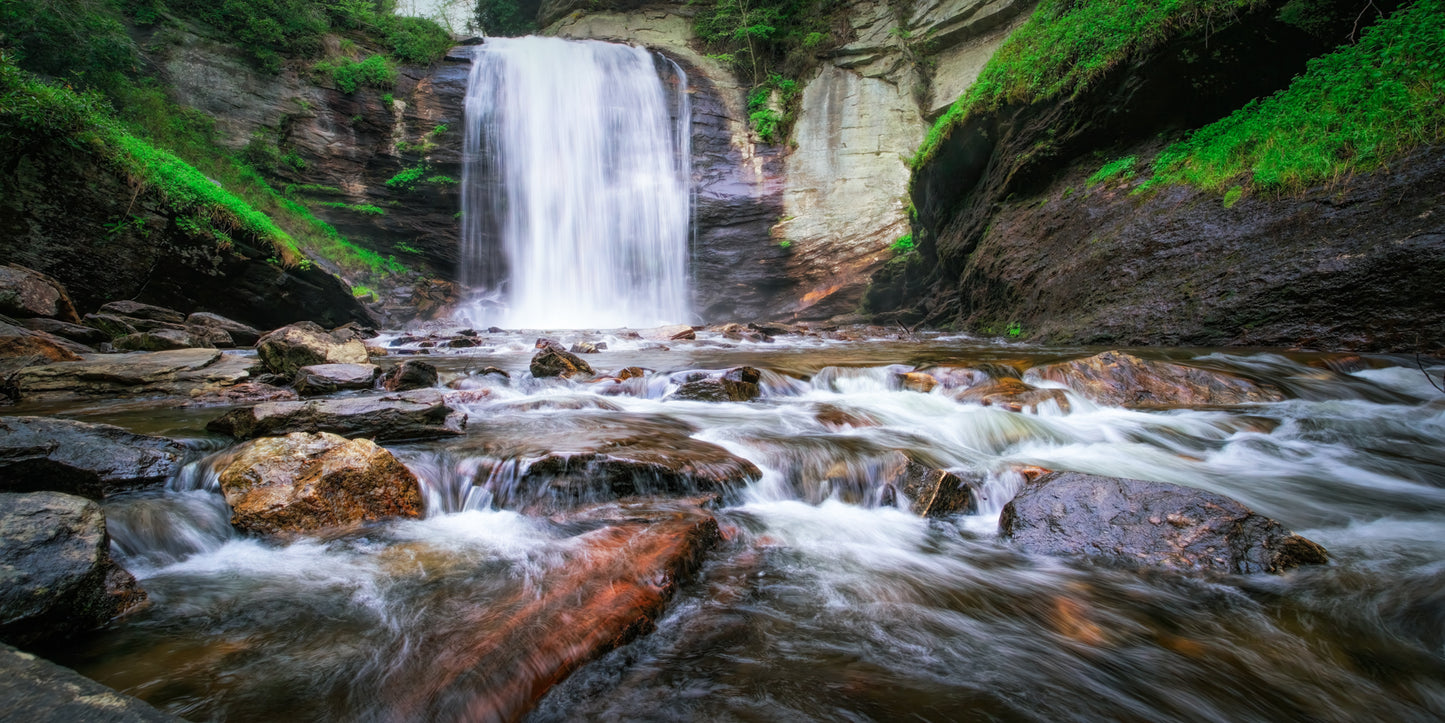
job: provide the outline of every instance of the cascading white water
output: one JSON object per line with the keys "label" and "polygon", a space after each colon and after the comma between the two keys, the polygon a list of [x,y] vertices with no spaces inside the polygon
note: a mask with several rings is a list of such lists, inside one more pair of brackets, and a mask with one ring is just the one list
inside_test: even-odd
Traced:
{"label": "cascading white water", "polygon": [[[687,263],[690,215],[690,113],[685,74],[676,65],[641,48],[609,43],[532,37],[490,39],[476,50],[466,98],[465,165],[463,180],[462,280],[475,297],[464,314],[471,323],[520,328],[585,328],[645,327],[688,321]],[[678,87],[666,89],[658,67],[661,63]]]}

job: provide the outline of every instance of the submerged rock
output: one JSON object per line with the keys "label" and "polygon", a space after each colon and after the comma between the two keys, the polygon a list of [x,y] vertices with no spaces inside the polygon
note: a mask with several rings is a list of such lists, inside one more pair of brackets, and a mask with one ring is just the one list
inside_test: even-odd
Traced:
{"label": "submerged rock", "polygon": [[206,429],[241,439],[280,435],[295,432],[327,432],[347,437],[367,437],[383,441],[415,440],[462,435],[468,418],[445,403],[440,394],[415,394],[381,397],[262,403],[249,408],[233,410],[209,423]]}
{"label": "submerged rock", "polygon": [[[432,388],[438,384],[439,376],[437,368],[431,364],[416,360],[406,360],[386,373],[382,380],[382,386],[389,391],[401,391]],[[488,373],[484,369],[483,374]]]}
{"label": "submerged rock", "polygon": [[141,700],[118,692],[64,667],[5,645],[0,645],[0,700],[4,700],[6,718],[33,723],[72,723],[81,721],[99,723],[183,723],[182,719],[163,713]]}
{"label": "submerged rock", "polygon": [[368,364],[369,360],[364,344],[354,339],[340,344],[323,328],[312,322],[298,322],[267,333],[258,340],[256,349],[264,365],[272,372],[291,377],[302,367],[323,364]]}
{"label": "submerged rock", "polygon": [[80,322],[74,305],[64,287],[51,277],[31,269],[14,264],[0,265],[0,314],[18,318],[37,317],[49,318],[76,324]]}
{"label": "submerged rock", "polygon": [[530,371],[533,377],[538,378],[561,376],[565,378],[580,375],[591,376],[595,373],[592,367],[584,360],[568,351],[557,342],[547,339],[539,339],[536,345],[539,350],[530,362]]}
{"label": "submerged rock", "polygon": [[902,390],[924,393],[929,393],[938,385],[938,381],[932,376],[926,373],[914,371],[915,372],[903,372],[895,374],[894,379]]}
{"label": "submerged rock", "polygon": [[231,524],[241,530],[254,533],[302,532],[392,517],[422,517],[423,503],[419,482],[390,452],[365,439],[352,440],[330,433],[296,433],[257,440],[244,445],[218,475],[222,491],[232,511]]}
{"label": "submerged rock", "polygon": [[1032,387],[1018,378],[1005,377],[995,379],[970,387],[955,395],[955,400],[964,403],[976,403],[985,406],[994,406],[1013,412],[1036,412],[1040,405],[1050,402],[1057,404],[1061,411],[1068,412],[1070,408],[1067,396],[1063,390]]}
{"label": "submerged rock", "polygon": [[762,375],[756,368],[744,366],[731,369],[718,375],[685,381],[678,388],[668,395],[666,399],[715,402],[743,402],[758,398],[761,392],[758,384]]}
{"label": "submerged rock", "polygon": [[107,493],[160,483],[176,473],[184,459],[185,447],[165,438],[137,435],[119,427],[43,417],[0,417],[0,492],[58,491],[99,499]]}
{"label": "submerged rock", "polygon": [[322,364],[300,367],[292,384],[297,392],[305,396],[311,396],[332,393],[343,390],[372,389],[381,372],[378,366],[371,364]]}
{"label": "submerged rock", "polygon": [[42,641],[67,637],[99,626],[145,598],[132,576],[111,561],[104,515],[99,505],[83,498],[55,492],[40,492],[25,494],[0,494],[0,641],[24,647]]}
{"label": "submerged rock", "polygon": [[1053,472],[1030,482],[1005,506],[1000,519],[1000,535],[1032,553],[1051,555],[1077,555],[1183,570],[1208,570],[1237,574],[1278,573],[1302,565],[1327,563],[1326,550],[1312,541],[1291,533],[1276,521],[1257,514],[1235,500],[1211,492],[1165,483],[1105,477],[1073,472]]}
{"label": "submerged rock", "polygon": [[1130,407],[1221,405],[1282,401],[1284,397],[1279,391],[1227,373],[1200,369],[1169,362],[1149,361],[1120,351],[1108,351],[1088,358],[1031,369],[1028,375],[1065,384],[1076,392],[1101,404]]}
{"label": "submerged rock", "polygon": [[680,585],[695,572],[720,537],[716,519],[692,501],[638,501],[593,507],[557,520],[585,531],[570,539],[560,554],[565,556],[542,586],[523,585],[465,608],[456,630],[421,634],[415,643],[423,650],[435,650],[425,670],[409,671],[389,679],[391,687],[381,698],[395,702],[384,718],[400,720],[458,720],[505,721],[522,719],[552,686],[583,665],[651,631]]}

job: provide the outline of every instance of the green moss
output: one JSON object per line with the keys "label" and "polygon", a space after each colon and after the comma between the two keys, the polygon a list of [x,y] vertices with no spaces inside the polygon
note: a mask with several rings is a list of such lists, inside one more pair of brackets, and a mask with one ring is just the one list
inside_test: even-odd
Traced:
{"label": "green moss", "polygon": [[1032,103],[1077,94],[1114,67],[1173,38],[1198,28],[1222,24],[1222,20],[1259,4],[1264,0],[1067,0],[1042,0],[1029,19],[1007,39],[985,66],[976,82],[937,120],[913,158],[912,165],[916,170],[932,159],[942,141],[966,118],[1011,103]]}
{"label": "green moss", "polygon": [[911,233],[901,236],[892,243],[889,248],[894,254],[904,254],[915,250],[915,244]]}
{"label": "green moss", "polygon": [[342,202],[324,202],[317,205],[326,207],[335,208],[349,211],[363,215],[374,216],[382,216],[386,214],[385,210],[377,206],[370,204],[350,204]]}
{"label": "green moss", "polygon": [[1223,199],[1223,207],[1227,209],[1232,207],[1243,197],[1244,191],[1243,187],[1239,185],[1235,185],[1226,192]]}
{"label": "green moss", "polygon": [[1316,184],[1334,182],[1354,174],[1374,170],[1412,148],[1445,141],[1445,49],[1445,1],[1421,0],[1366,29],[1359,42],[1310,61],[1306,72],[1285,89],[1261,101],[1248,104],[1225,119],[1198,130],[1156,157],[1153,182],[1186,184],[1218,192],[1257,189],[1281,193],[1299,191]]}
{"label": "green moss", "polygon": [[346,59],[328,60],[317,63],[314,69],[319,73],[329,77],[337,88],[348,94],[354,93],[361,87],[368,87],[386,89],[393,87],[397,80],[397,71],[390,61],[379,55],[372,55],[360,61]]}
{"label": "green moss", "polygon": [[412,190],[426,173],[426,168],[422,166],[403,169],[385,182],[385,186],[405,190]]}
{"label": "green moss", "polygon": [[1122,175],[1125,179],[1132,178],[1135,174],[1133,168],[1138,159],[1132,155],[1115,160],[1106,164],[1086,180],[1087,186],[1094,186],[1113,177]]}

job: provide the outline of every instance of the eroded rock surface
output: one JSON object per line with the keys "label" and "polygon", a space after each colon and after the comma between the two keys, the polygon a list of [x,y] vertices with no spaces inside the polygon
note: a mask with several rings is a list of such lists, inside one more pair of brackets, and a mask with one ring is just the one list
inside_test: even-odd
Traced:
{"label": "eroded rock surface", "polygon": [[1149,361],[1120,351],[1109,351],[1088,358],[1030,369],[1029,376],[1062,383],[1082,395],[1102,404],[1132,407],[1223,405],[1282,401],[1285,397],[1279,391],[1227,373],[1196,368],[1169,362]]}
{"label": "eroded rock surface", "polygon": [[13,263],[0,266],[0,313],[17,318],[36,317],[48,318],[76,324],[80,321],[74,305],[64,287],[56,280],[37,271]]}
{"label": "eroded rock surface", "polygon": [[680,400],[718,402],[742,402],[756,399],[760,394],[759,382],[762,374],[755,368],[743,366],[728,370],[722,373],[684,381],[666,398]]}
{"label": "eroded rock surface", "polygon": [[365,439],[352,440],[330,433],[294,433],[283,436],[260,439],[244,445],[220,472],[220,486],[232,511],[231,524],[241,530],[254,533],[302,532],[392,517],[422,517],[423,503],[419,482],[390,452]]}
{"label": "eroded rock surface", "polygon": [[0,641],[21,646],[68,636],[98,627],[145,597],[132,576],[111,561],[104,515],[99,505],[83,498],[54,492],[37,492],[25,494],[0,493]]}
{"label": "eroded rock surface", "polygon": [[0,417],[0,492],[58,491],[98,499],[107,493],[160,483],[176,473],[185,457],[185,447],[168,439],[134,434],[119,427],[43,417]]}
{"label": "eroded rock surface", "polygon": [[125,397],[157,395],[193,396],[231,386],[249,378],[253,360],[237,355],[228,355],[213,349],[185,349],[173,351],[129,354],[85,354],[81,360],[26,368],[17,374],[16,383],[23,397]]}
{"label": "eroded rock surface", "polygon": [[431,388],[437,385],[439,380],[438,371],[436,367],[428,363],[416,360],[406,360],[386,373],[381,382],[383,387],[389,391],[402,391]]}
{"label": "eroded rock surface", "polygon": [[956,400],[963,403],[976,403],[985,406],[992,406],[1014,412],[1037,412],[1041,404],[1053,403],[1062,411],[1069,412],[1070,406],[1065,391],[1058,389],[1034,387],[1015,377],[1002,377],[988,380],[967,388],[955,395]]}
{"label": "eroded rock surface", "polygon": [[302,395],[320,395],[345,390],[371,389],[381,373],[377,365],[369,364],[325,364],[305,366],[298,369],[292,386]]}
{"label": "eroded rock surface", "polygon": [[537,343],[538,352],[534,355],[529,368],[532,375],[537,378],[556,377],[590,376],[596,373],[587,362],[558,343],[547,339],[539,339]]}
{"label": "eroded rock surface", "polygon": [[1275,520],[1256,514],[1235,500],[1214,493],[1166,483],[1105,477],[1073,472],[1053,472],[1030,482],[1005,506],[1000,519],[1000,536],[1029,552],[1048,555],[1079,555],[1126,563],[1189,570],[1245,574],[1278,573],[1306,564],[1324,564],[1329,560],[1323,547],[1292,533]]}
{"label": "eroded rock surface", "polygon": [[5,701],[5,715],[9,720],[46,723],[182,723],[182,719],[164,713],[136,698],[122,694],[68,669],[6,645],[0,645],[0,699]]}
{"label": "eroded rock surface", "polygon": [[271,372],[285,376],[293,376],[301,367],[323,364],[369,364],[369,357],[363,343],[354,339],[340,343],[320,326],[311,322],[299,322],[267,333],[257,341],[256,350],[263,363]]}
{"label": "eroded rock surface", "polygon": [[249,408],[233,410],[209,423],[206,429],[242,439],[288,434],[294,432],[328,432],[346,437],[367,437],[383,441],[415,440],[462,435],[466,424],[466,415],[447,405],[439,394],[412,393],[412,394],[362,398],[262,403]]}

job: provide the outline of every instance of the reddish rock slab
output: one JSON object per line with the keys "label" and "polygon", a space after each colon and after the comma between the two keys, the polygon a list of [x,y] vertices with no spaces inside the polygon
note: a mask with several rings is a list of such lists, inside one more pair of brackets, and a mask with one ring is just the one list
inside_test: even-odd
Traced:
{"label": "reddish rock slab", "polygon": [[1029,376],[1061,383],[1080,394],[1102,404],[1129,407],[1153,407],[1244,404],[1281,401],[1285,396],[1277,390],[1231,374],[1160,361],[1149,361],[1120,351],[1107,351],[1092,357],[1031,369]]}
{"label": "reddish rock slab", "polygon": [[480,601],[465,612],[467,619],[448,635],[423,637],[417,645],[437,651],[428,657],[426,672],[393,681],[396,690],[381,697],[398,701],[387,717],[397,720],[515,721],[522,719],[551,688],[581,666],[652,630],[681,583],[698,568],[705,554],[720,539],[716,518],[695,504],[632,502],[599,506],[559,519],[580,526],[601,526],[572,538],[550,575],[498,597]]}
{"label": "reddish rock slab", "polygon": [[1012,412],[1036,412],[1040,405],[1051,401],[1057,404],[1062,411],[1069,412],[1070,406],[1064,390],[1039,388],[1027,384],[1018,378],[1005,377],[996,379],[965,389],[954,397],[958,401],[964,403],[973,403],[1000,408]]}

